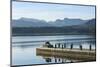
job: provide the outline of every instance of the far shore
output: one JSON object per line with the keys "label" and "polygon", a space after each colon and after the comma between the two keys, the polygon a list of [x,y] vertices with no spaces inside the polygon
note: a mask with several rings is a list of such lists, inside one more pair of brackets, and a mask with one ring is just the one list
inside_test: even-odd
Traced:
{"label": "far shore", "polygon": [[58,36],[65,35],[85,35],[94,36],[95,37],[97,35],[93,34],[74,34],[62,33],[39,33],[35,34],[12,34],[12,36],[56,36],[60,35]]}

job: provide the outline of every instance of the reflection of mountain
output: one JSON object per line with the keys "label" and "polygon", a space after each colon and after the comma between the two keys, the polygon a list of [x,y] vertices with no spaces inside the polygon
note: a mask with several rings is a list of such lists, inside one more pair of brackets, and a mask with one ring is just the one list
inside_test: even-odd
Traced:
{"label": "reflection of mountain", "polygon": [[95,30],[96,23],[96,19],[86,20],[76,19],[72,19],[64,18],[63,20],[57,19],[56,21],[52,22],[47,22],[43,20],[32,19],[26,18],[22,18],[17,20],[12,20],[12,26],[13,28],[12,29],[13,35],[48,35],[63,34],[95,34],[96,28]]}

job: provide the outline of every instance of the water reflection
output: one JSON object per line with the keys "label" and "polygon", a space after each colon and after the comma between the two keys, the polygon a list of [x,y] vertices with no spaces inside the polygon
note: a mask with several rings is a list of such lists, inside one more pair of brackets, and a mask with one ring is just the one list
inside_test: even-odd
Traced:
{"label": "water reflection", "polygon": [[[36,48],[38,48],[43,47],[43,43],[44,45],[46,41],[45,40],[48,40],[49,42],[49,38],[52,38],[51,35],[48,39],[48,37],[44,36],[42,37],[38,36],[38,38],[34,38],[34,36],[31,37],[30,35],[28,38],[24,37],[20,38],[21,37],[15,37],[14,39],[12,38],[13,41],[12,46],[12,64],[15,65],[20,65],[35,64],[39,64],[54,63],[63,63],[67,62],[65,63],[71,62],[69,63],[73,62],[77,62],[77,60],[70,59],[65,57],[66,58],[62,57],[64,58],[60,57],[56,57],[54,56],[55,57],[48,56],[50,57],[46,56],[42,56],[36,55]],[[64,45],[63,48],[64,47],[69,48],[70,48],[71,43],[73,43],[73,48],[79,48],[80,43],[83,47],[84,48],[89,49],[89,46],[91,43],[92,47],[91,49],[95,49],[96,44],[95,42],[95,38],[92,38],[88,39],[90,38],[86,39],[88,38],[85,39],[85,35],[84,37],[83,35],[84,39],[75,39],[75,38],[79,38],[77,37],[76,36],[73,40],[73,38],[74,37],[68,35],[68,37],[66,36],[61,37],[57,36],[56,37],[54,40],[51,39],[50,42],[54,47],[55,45],[55,44],[60,43],[62,44],[60,45],[61,46],[57,45],[56,46],[57,48],[62,46],[63,45]],[[38,39],[36,40],[40,39],[41,37],[41,40],[37,41],[35,40]],[[45,41],[41,42],[42,38],[43,40]],[[60,39],[65,38],[62,40]],[[68,40],[69,37],[70,39]],[[60,40],[55,40],[58,39]],[[25,42],[28,41],[30,42]],[[82,37],[81,35],[80,37]],[[44,38],[46,37],[46,39]],[[72,39],[71,38],[72,37]]]}
{"label": "water reflection", "polygon": [[66,63],[71,62],[69,63],[77,62],[80,60],[75,60],[69,59],[65,57],[66,58],[62,57],[64,58],[58,57],[52,57],[42,56],[40,57],[44,57],[42,58],[46,61],[45,62],[49,63],[53,61],[55,62],[53,63]]}
{"label": "water reflection", "polygon": [[[44,60],[45,60],[45,62],[49,63],[53,61],[53,63],[66,63],[67,62],[67,63],[70,62],[70,63],[73,63],[73,62],[79,62],[79,61],[87,61],[86,59],[85,60],[79,59],[78,57],[73,57],[72,59],[71,57],[65,56],[66,54],[68,55],[67,53],[62,52],[62,56],[61,55],[59,56],[59,54],[57,53],[57,54],[55,54],[57,51],[55,51],[53,52],[52,50],[54,50],[54,49],[60,49],[60,50],[58,50],[58,52],[60,53],[61,51],[60,50],[62,50],[63,51],[63,49],[65,50],[65,49],[70,49],[70,50],[73,50],[73,49],[77,51],[77,50],[82,51],[83,50],[83,51],[92,51],[95,52],[95,49],[96,49],[96,41],[88,41],[88,42],[76,42],[76,43],[75,42],[67,42],[67,43],[62,42],[62,43],[56,43],[51,45],[53,45],[53,48],[51,48],[51,51],[48,50],[48,51],[44,50],[43,51],[41,50],[41,51],[40,50],[36,50],[36,56],[40,56],[43,57]],[[84,55],[85,56],[84,54],[79,55],[82,57],[81,55]],[[50,47],[48,47],[46,46],[47,48],[50,48]],[[88,60],[88,61],[91,61],[91,60]],[[76,54],[78,53],[76,52]],[[60,52],[59,51],[60,51]],[[65,54],[65,55],[64,54]],[[71,54],[70,54],[71,55]],[[58,55],[58,56],[57,55]],[[76,55],[75,55],[76,56]],[[78,56],[78,55],[77,55]],[[89,56],[90,57],[90,56]],[[77,59],[78,58],[78,59]]]}
{"label": "water reflection", "polygon": [[52,62],[51,58],[45,58],[45,62]]}

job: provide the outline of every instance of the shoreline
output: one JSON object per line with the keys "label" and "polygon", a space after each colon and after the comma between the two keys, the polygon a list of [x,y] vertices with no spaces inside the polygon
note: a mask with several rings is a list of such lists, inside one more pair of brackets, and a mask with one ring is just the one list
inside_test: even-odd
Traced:
{"label": "shoreline", "polygon": [[13,34],[10,36],[56,36],[69,35],[85,35],[97,37],[96,36],[95,34],[18,34],[20,35],[16,34],[17,35]]}

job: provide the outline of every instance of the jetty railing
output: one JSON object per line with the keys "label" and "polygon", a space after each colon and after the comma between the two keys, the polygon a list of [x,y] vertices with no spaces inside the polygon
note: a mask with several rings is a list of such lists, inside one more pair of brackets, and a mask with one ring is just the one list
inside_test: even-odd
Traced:
{"label": "jetty railing", "polygon": [[[68,44],[66,43],[55,43],[57,44],[53,45],[53,48],[61,48],[64,49],[69,47],[65,46]],[[88,45],[86,46],[90,48],[87,49],[90,50],[91,52],[91,50],[96,50],[96,45],[95,47],[94,45],[94,49],[92,49],[93,47],[93,45],[91,43]],[[74,44],[72,43],[70,43],[70,49],[75,49],[74,46]],[[80,50],[86,49],[82,47],[84,46],[80,44],[79,47]]]}

